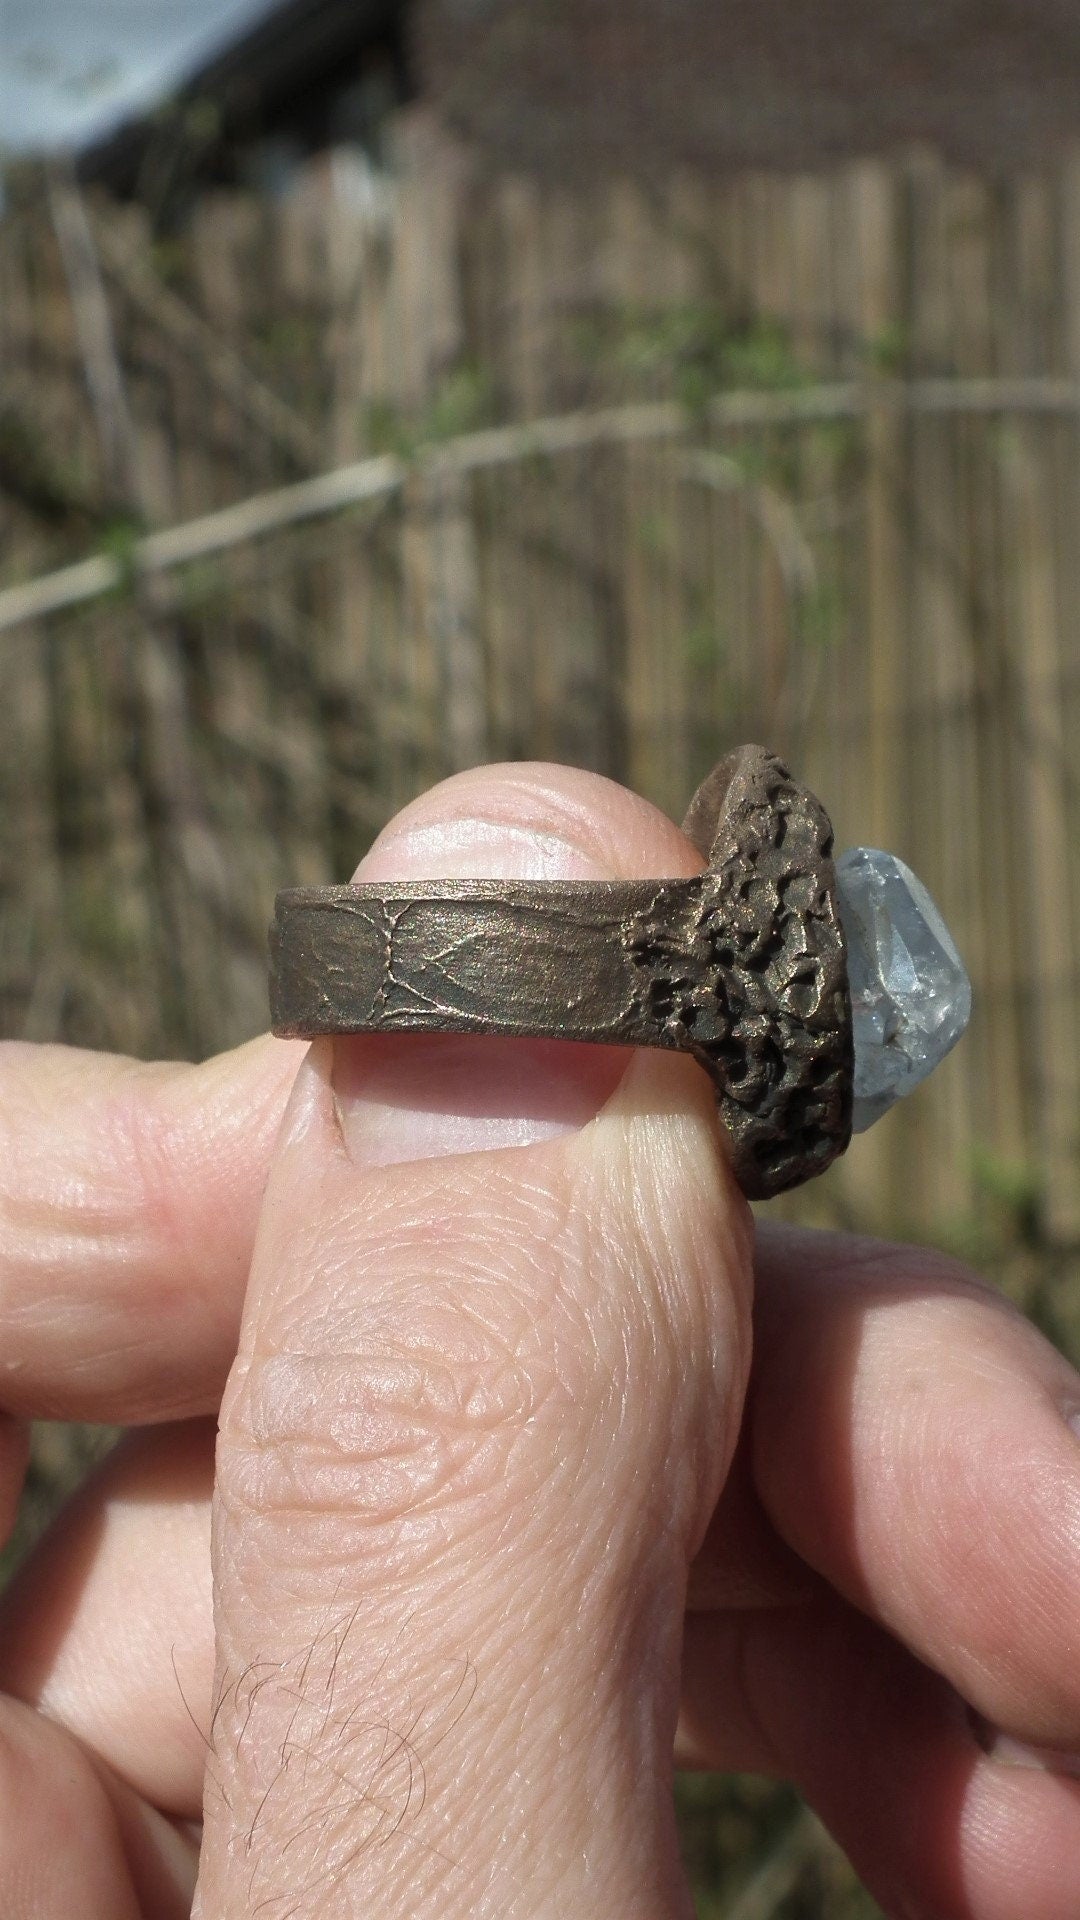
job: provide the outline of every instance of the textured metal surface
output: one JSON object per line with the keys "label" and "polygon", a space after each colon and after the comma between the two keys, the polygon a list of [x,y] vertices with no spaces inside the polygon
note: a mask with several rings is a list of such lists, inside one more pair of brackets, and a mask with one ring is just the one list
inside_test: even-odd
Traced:
{"label": "textured metal surface", "polygon": [[271,937],[271,1013],[274,1032],[282,1036],[423,1031],[550,1037],[666,1048],[691,1053],[712,1076],[740,1184],[751,1199],[776,1193],[821,1173],[850,1139],[853,1061],[846,964],[833,876],[831,826],[822,806],[765,749],[745,746],[720,763],[695,796],[683,826],[709,864],[696,878],[623,882],[446,881],[289,890],[279,894]]}
{"label": "textured metal surface", "polygon": [[711,890],[703,931],[711,957],[710,987],[729,1019],[727,1036],[709,1051],[708,1063],[717,1083],[720,1114],[731,1138],[737,1175],[748,1197],[766,1197],[802,1183],[823,1171],[850,1142],[854,1069],[851,1009],[833,862],[833,827],[819,800],[793,780],[783,762],[760,747],[747,746],[722,760],[696,792],[682,826],[709,863],[706,879]]}

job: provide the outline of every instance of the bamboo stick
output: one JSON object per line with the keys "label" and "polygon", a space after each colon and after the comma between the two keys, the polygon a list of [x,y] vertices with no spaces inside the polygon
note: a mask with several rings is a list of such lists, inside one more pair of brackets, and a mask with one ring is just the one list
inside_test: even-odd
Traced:
{"label": "bamboo stick", "polygon": [[[825,419],[857,418],[871,411],[878,417],[907,411],[965,415],[1022,413],[1080,415],[1080,381],[1058,379],[949,381],[883,382],[870,388],[842,383],[790,394],[736,393],[721,395],[709,404],[709,418],[718,429]],[[407,479],[408,463],[390,456],[382,456],[259,495],[136,542],[129,565],[144,573],[162,573],[278,531],[398,492]],[[438,470],[465,472],[593,446],[674,437],[687,430],[691,419],[677,403],[657,403],[552,418],[473,434],[420,451],[416,463]],[[97,556],[0,592],[0,630],[74,607],[121,587],[129,568],[126,562]]]}

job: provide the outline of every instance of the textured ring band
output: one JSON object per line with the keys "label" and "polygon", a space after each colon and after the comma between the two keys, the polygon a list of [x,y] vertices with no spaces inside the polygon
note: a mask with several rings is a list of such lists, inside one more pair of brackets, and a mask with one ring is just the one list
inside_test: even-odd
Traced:
{"label": "textured ring band", "polygon": [[557,1038],[672,1049],[691,1053],[712,1076],[739,1183],[749,1198],[768,1197],[819,1174],[847,1146],[851,1132],[853,1075],[852,1017],[828,815],[776,757],[758,747],[743,747],[723,760],[697,791],[683,826],[709,863],[695,878],[610,882],[445,881],[292,889],[279,893],[271,936],[272,1031],[286,1038],[369,1032],[447,1032]]}

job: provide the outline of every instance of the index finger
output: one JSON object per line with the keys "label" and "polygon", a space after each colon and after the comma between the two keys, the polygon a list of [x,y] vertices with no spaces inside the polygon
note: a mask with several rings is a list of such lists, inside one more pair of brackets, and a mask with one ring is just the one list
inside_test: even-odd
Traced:
{"label": "index finger", "polygon": [[129,1423],[183,1417],[215,1410],[235,1347],[255,1225],[274,1138],[304,1047],[265,1036],[201,1065],[148,1063],[61,1047],[6,1042],[0,1048],[0,1407],[28,1417]]}

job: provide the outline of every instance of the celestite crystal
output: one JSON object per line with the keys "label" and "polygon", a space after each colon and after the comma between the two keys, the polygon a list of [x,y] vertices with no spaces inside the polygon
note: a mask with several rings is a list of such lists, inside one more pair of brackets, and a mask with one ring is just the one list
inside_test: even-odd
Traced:
{"label": "celestite crystal", "polygon": [[949,930],[922,883],[900,858],[877,849],[857,847],[835,860],[840,912],[848,954],[848,974],[852,1000],[855,1059],[854,1131],[864,1131],[931,1073],[964,1033],[971,1013],[971,985]]}

